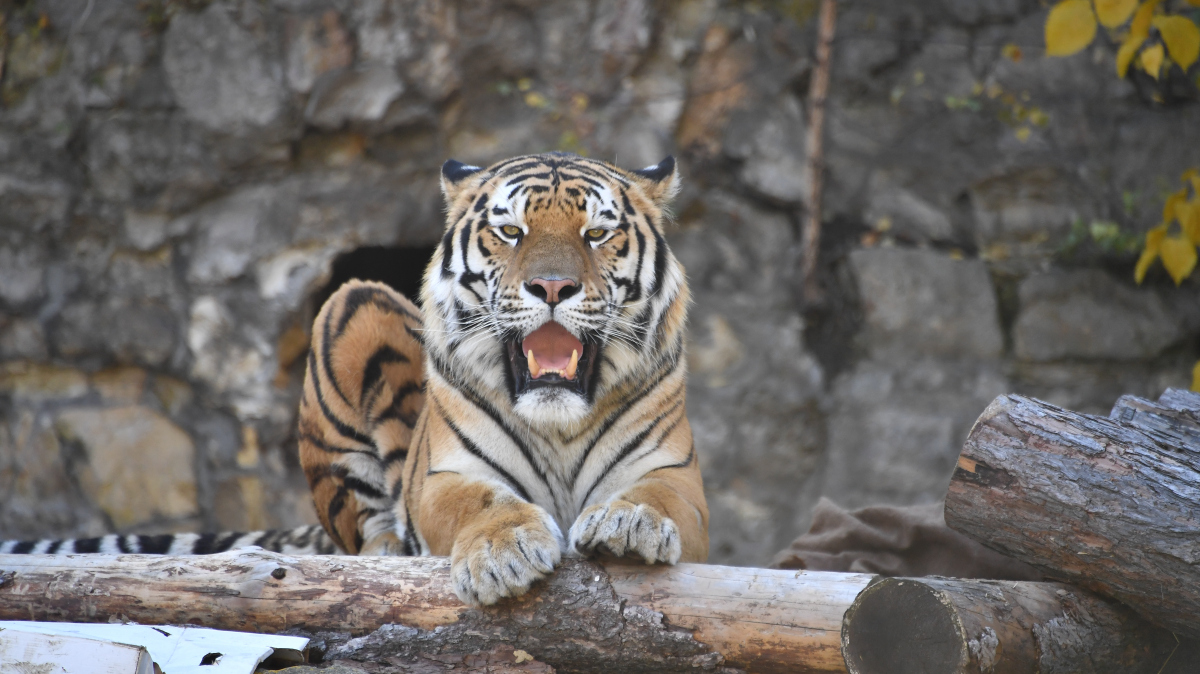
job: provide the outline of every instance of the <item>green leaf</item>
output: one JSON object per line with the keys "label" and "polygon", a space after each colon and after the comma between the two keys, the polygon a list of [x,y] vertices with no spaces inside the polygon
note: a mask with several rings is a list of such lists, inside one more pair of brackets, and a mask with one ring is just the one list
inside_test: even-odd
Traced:
{"label": "green leaf", "polygon": [[1046,56],[1069,56],[1082,50],[1094,39],[1097,28],[1096,18],[1088,0],[1065,0],[1055,6],[1048,15],[1045,27]]}

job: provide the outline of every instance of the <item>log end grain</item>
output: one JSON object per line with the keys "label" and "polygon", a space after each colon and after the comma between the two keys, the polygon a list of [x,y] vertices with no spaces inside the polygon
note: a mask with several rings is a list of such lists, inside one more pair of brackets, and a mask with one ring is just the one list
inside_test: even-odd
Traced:
{"label": "log end grain", "polygon": [[962,671],[968,660],[962,625],[952,607],[945,603],[940,593],[924,584],[896,579],[886,579],[864,590],[844,616],[842,635],[843,654],[850,674],[933,674]]}

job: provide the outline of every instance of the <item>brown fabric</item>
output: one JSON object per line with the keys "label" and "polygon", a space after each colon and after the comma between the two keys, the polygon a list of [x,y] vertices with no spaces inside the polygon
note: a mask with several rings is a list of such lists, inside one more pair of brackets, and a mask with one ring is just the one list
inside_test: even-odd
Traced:
{"label": "brown fabric", "polygon": [[770,564],[774,568],[873,573],[882,575],[913,577],[931,575],[965,578],[1012,580],[1042,580],[1042,575],[1033,567],[1000,554],[949,528],[945,524],[942,503],[905,507],[883,506],[870,507],[849,512],[823,497],[816,506],[811,530],[794,541],[790,547],[780,552]]}

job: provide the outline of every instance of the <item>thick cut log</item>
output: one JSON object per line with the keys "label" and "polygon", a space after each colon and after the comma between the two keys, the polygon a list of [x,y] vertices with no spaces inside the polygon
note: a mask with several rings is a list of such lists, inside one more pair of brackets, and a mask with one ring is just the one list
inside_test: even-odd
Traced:
{"label": "thick cut log", "polygon": [[224,629],[265,632],[301,629],[327,642],[326,659],[402,664],[443,654],[485,653],[507,643],[564,672],[714,672],[729,667],[760,672],[842,672],[840,626],[845,610],[874,577],[866,574],[769,570],[686,564],[673,567],[605,564],[567,559],[555,574],[524,597],[482,610],[465,607],[452,592],[447,559],[439,558],[339,557],[291,557],[254,549],[191,557],[74,555],[70,556],[0,555],[0,569],[8,580],[0,586],[0,619],[75,621],[135,620],[144,624],[195,624]]}
{"label": "thick cut log", "polygon": [[1170,631],[1147,622],[1128,609],[1067,585],[1060,583],[896,578],[879,582],[861,593],[845,616],[843,630],[844,658],[851,674],[1153,674],[1200,672],[1200,651],[1194,643],[1178,641]]}
{"label": "thick cut log", "polygon": [[1148,618],[1182,635],[1200,639],[1200,443],[1200,396],[1169,390],[1158,403],[1124,397],[1110,418],[1075,413],[1046,403],[1016,395],[998,397],[976,422],[966,442],[947,494],[946,524],[992,548],[1042,569],[1046,574],[1120,600]]}

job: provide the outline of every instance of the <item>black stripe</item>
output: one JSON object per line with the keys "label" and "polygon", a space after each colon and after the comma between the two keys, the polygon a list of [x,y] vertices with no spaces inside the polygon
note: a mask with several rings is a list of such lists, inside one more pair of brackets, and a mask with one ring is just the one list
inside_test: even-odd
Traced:
{"label": "black stripe", "polygon": [[119,551],[123,553],[131,553],[135,552],[129,544],[126,535],[118,535],[116,538],[116,544]]}
{"label": "black stripe", "polygon": [[382,460],[383,467],[386,467],[394,463],[401,462],[407,458],[408,452],[407,446],[390,450],[384,456]]}
{"label": "black stripe", "polygon": [[347,488],[371,498],[380,499],[384,499],[386,495],[374,486],[358,478],[352,477],[346,477],[344,480],[344,486]]}
{"label": "black stripe", "polygon": [[[53,554],[57,553],[63,542],[62,540],[55,540],[48,547],[45,554]],[[123,550],[124,553],[128,551]]]}
{"label": "black stripe", "polygon": [[663,279],[665,272],[667,247],[665,240],[655,227],[650,227],[654,236],[656,248],[654,266],[654,286],[650,293],[651,296],[657,296],[660,292],[663,285]]}
{"label": "black stripe", "polygon": [[12,549],[11,554],[29,554],[36,545],[38,541],[23,541],[16,544]]}
{"label": "black stripe", "polygon": [[76,553],[99,553],[102,538],[96,537],[94,538],[80,539],[74,540],[73,551]]}
{"label": "black stripe", "polygon": [[174,538],[172,534],[164,534],[160,535],[141,535],[137,536],[138,544],[138,552],[144,554],[166,554],[169,550]]}
{"label": "black stripe", "polygon": [[373,451],[351,448],[342,447],[329,444],[317,437],[308,433],[304,433],[298,438],[302,441],[306,441],[311,443],[319,449],[330,453],[345,454],[362,454],[375,457],[376,453]]}
{"label": "black stripe", "polygon": [[529,447],[505,421],[499,412],[470,386],[460,382],[456,382],[455,390],[470,402],[490,417],[518,448],[522,455],[538,477],[543,483],[547,482],[547,474],[535,459],[533,453]]}
{"label": "black stripe", "polygon": [[309,357],[310,363],[309,369],[314,391],[319,407],[326,418],[338,431],[342,435],[368,447],[374,447],[373,440],[336,417],[328,407],[321,392],[319,383],[316,379],[316,356],[310,351]]}
{"label": "black stripe", "polygon": [[523,500],[528,502],[532,500],[524,487],[506,470],[489,457],[451,421],[440,404],[437,404],[435,398],[435,405],[443,420],[456,436],[465,449],[470,453],[478,458],[502,476],[518,493]]}
{"label": "black stripe", "polygon": [[201,555],[210,554],[216,551],[212,549],[218,535],[214,533],[206,533],[199,536],[193,544],[192,549],[192,554]]}
{"label": "black stripe", "polygon": [[442,266],[441,273],[443,278],[450,278],[453,274],[451,267],[453,251],[453,227],[449,227],[445,233],[442,242]]}
{"label": "black stripe", "polygon": [[365,398],[368,391],[382,376],[382,366],[386,364],[403,363],[411,362],[408,357],[398,352],[388,344],[377,349],[366,362],[364,369],[360,395],[360,404]]}
{"label": "black stripe", "polygon": [[[615,423],[643,399],[677,369],[679,361],[675,361],[667,368],[651,383],[626,400],[622,407],[606,419],[600,430],[594,437],[573,468],[570,483],[573,486],[591,453],[599,442]],[[570,441],[576,439],[571,437]]]}
{"label": "black stripe", "polygon": [[606,479],[612,469],[616,466],[645,441],[650,434],[670,412],[659,416],[646,428],[631,440],[624,445],[614,458],[613,457],[590,486],[581,502],[586,504],[595,488]]}

